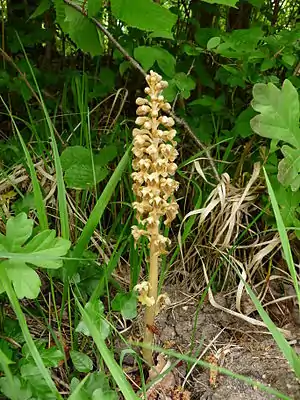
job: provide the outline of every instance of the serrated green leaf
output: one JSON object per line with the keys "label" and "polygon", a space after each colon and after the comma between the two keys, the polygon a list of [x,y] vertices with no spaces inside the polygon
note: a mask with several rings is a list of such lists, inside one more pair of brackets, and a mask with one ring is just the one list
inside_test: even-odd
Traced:
{"label": "serrated green leaf", "polygon": [[177,19],[177,16],[173,14],[167,9],[151,0],[111,0],[111,9],[114,16],[124,22],[129,26],[137,28],[146,31],[153,31],[160,32],[163,27],[163,32],[170,32]]}
{"label": "serrated green leaf", "polygon": [[207,44],[207,49],[210,50],[211,50],[217,47],[220,43],[221,42],[221,38],[219,37],[213,37],[210,39],[209,40]]}
{"label": "serrated green leaf", "polygon": [[13,260],[7,260],[2,263],[6,269],[7,275],[11,281],[18,297],[21,299],[25,297],[30,299],[34,299],[38,296],[41,284],[40,278],[37,273],[24,262],[20,260],[17,261]]}
{"label": "serrated green leaf", "polygon": [[93,368],[93,362],[90,357],[86,354],[79,352],[80,351],[71,350],[70,352],[70,356],[74,366],[77,371],[82,372],[86,372],[86,373],[92,370]]}
{"label": "serrated green leaf", "polygon": [[33,220],[27,218],[27,216],[25,213],[21,213],[16,216],[9,218],[6,225],[6,247],[8,251],[14,252],[28,240],[32,234],[33,226]]}

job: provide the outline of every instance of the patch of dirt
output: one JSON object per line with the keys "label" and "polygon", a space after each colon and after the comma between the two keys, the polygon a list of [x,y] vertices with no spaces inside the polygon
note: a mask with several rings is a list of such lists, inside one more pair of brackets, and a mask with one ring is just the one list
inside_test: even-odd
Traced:
{"label": "patch of dirt", "polygon": [[[162,311],[157,318],[156,325],[160,332],[156,340],[158,345],[167,346],[186,355],[190,352],[192,341],[191,337],[194,331],[194,353],[198,358],[201,354],[201,359],[225,368],[231,371],[245,376],[279,391],[292,399],[300,399],[300,386],[284,357],[271,337],[262,330],[224,312],[216,309],[208,303],[204,304],[198,315],[196,323],[195,318],[197,309],[195,299],[177,292],[170,294],[172,306]],[[239,380],[224,375],[218,374],[215,378],[215,382],[210,382],[214,377],[208,370],[197,366],[193,368],[185,383],[187,372],[186,367],[180,367],[179,371],[184,388],[190,391],[194,400],[266,400],[278,398],[276,396],[268,394],[260,389],[251,386]],[[292,333],[295,349],[299,354],[300,332],[299,326],[290,324],[289,328],[293,329]],[[218,303],[222,301],[220,296]]]}

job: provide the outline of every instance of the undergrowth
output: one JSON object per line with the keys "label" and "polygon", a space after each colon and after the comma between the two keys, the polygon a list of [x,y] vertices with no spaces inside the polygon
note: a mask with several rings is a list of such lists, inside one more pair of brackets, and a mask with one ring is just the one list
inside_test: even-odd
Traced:
{"label": "undergrowth", "polygon": [[[227,375],[282,399],[292,398],[275,388],[224,368],[216,357],[202,358],[204,343],[197,336],[197,321],[206,303],[260,332],[269,332],[296,377],[300,378],[300,360],[294,348],[293,324],[299,319],[300,296],[299,283],[300,172],[299,95],[299,5],[272,3],[272,16],[267,1],[245,2],[246,6],[231,0],[204,2],[135,0],[129,3],[116,0],[109,2],[56,0],[32,2],[27,7],[1,1],[3,66],[0,72],[1,101],[0,254],[0,392],[4,399],[21,400],[67,399],[76,400],[158,398],[167,394],[172,399],[193,397],[193,371],[205,368],[210,370],[207,385],[213,389],[218,376]],[[181,291],[195,299],[196,313],[187,317],[192,321],[189,348],[182,349],[161,340],[155,308],[159,299],[165,300],[159,308],[172,310]],[[152,195],[142,191],[139,161],[146,163],[147,146],[157,146],[157,132],[167,136],[165,148],[168,166],[156,165],[158,180],[173,174],[178,183]],[[163,76],[164,99],[159,97],[164,118],[148,114],[157,98],[141,98],[151,67]],[[218,293],[226,294],[227,305],[218,302]],[[184,372],[178,382],[177,372],[183,365]],[[160,218],[166,214],[168,224],[160,224]],[[175,128],[177,151],[172,150]],[[176,185],[176,203],[172,196]],[[137,133],[135,121],[141,126]]]}

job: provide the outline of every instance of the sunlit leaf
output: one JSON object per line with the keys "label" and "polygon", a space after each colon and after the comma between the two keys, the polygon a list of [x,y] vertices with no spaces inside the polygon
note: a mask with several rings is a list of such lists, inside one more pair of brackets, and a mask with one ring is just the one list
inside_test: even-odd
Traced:
{"label": "sunlit leaf", "polygon": [[158,34],[163,28],[163,32],[170,32],[177,19],[177,16],[173,14],[166,8],[161,5],[150,0],[111,0],[111,8],[114,16],[124,22],[129,26],[135,27],[145,31],[156,31]]}

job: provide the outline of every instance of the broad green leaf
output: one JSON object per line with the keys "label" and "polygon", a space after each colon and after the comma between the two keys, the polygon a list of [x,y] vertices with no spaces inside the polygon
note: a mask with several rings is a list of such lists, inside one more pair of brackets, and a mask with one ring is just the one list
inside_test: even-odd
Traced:
{"label": "broad green leaf", "polygon": [[[86,312],[89,316],[93,323],[97,328],[103,340],[105,340],[109,334],[110,330],[109,323],[105,320],[104,313],[104,307],[102,302],[96,299],[87,303],[84,308]],[[77,326],[76,331],[83,334],[87,336],[91,336],[90,332],[84,320],[81,320]]]}
{"label": "broad green leaf", "polygon": [[40,4],[38,6],[31,16],[30,15],[29,19],[33,19],[41,15],[46,11],[49,9],[50,9],[51,5],[52,5],[51,0],[41,0]]}
{"label": "broad green leaf", "polygon": [[86,354],[79,352],[80,351],[71,350],[70,352],[70,356],[74,366],[77,371],[82,372],[86,372],[86,373],[92,370],[93,368],[93,362],[90,357]]}
{"label": "broad green leaf", "polygon": [[32,234],[33,224],[33,220],[27,218],[27,216],[24,212],[14,217],[10,217],[7,222],[6,227],[6,247],[8,251],[14,252],[28,240]]}
{"label": "broad green leaf", "polygon": [[71,39],[75,42],[78,47],[85,52],[89,52],[93,56],[100,55],[103,51],[103,47],[101,34],[93,22],[84,15],[70,6],[65,4],[62,0],[55,0],[54,2],[56,10],[56,17],[57,21],[65,32],[69,35]]}
{"label": "broad green leaf", "polygon": [[134,56],[141,64],[146,71],[150,69],[154,64],[156,61],[160,68],[166,75],[170,77],[174,76],[175,72],[175,68],[176,62],[175,58],[166,50],[160,47],[140,46],[134,49]]}
{"label": "broad green leaf", "polygon": [[117,148],[113,145],[102,148],[97,155],[92,158],[91,151],[81,146],[77,146],[69,147],[62,152],[61,159],[62,167],[65,172],[65,180],[68,186],[68,187],[78,189],[87,189],[102,181],[108,174],[108,170],[104,167],[117,156]]}
{"label": "broad green leaf", "polygon": [[251,127],[259,135],[272,139],[285,142],[293,146],[293,148],[286,145],[282,146],[282,152],[285,157],[279,164],[278,178],[284,186],[290,186],[294,192],[300,188],[300,140],[299,117],[299,100],[297,91],[289,80],[285,80],[281,90],[271,83],[265,84],[256,84],[253,89],[253,96],[252,107],[261,114],[256,116],[251,120]]}
{"label": "broad green leaf", "polygon": [[262,71],[266,71],[273,68],[276,64],[276,59],[272,58],[273,59],[267,58],[265,58],[262,63],[260,69]]}
{"label": "broad green leaf", "polygon": [[95,155],[94,160],[95,164],[98,166],[106,166],[117,157],[118,153],[118,150],[116,146],[112,144],[110,145],[108,145],[99,150],[99,152]]}
{"label": "broad green leaf", "polygon": [[186,99],[190,96],[190,92],[195,89],[196,85],[196,84],[192,77],[182,72],[175,74],[174,79],[173,79],[176,85],[182,96]]}
{"label": "broad green leaf", "polygon": [[254,134],[251,128],[250,123],[251,119],[255,116],[255,111],[250,107],[248,107],[239,114],[235,121],[235,125],[233,129],[233,132],[241,137],[245,138],[250,136]]}
{"label": "broad green leaf", "polygon": [[218,4],[227,6],[231,7],[235,7],[237,2],[239,1],[237,0],[201,0],[204,1],[207,3],[214,4]]}
{"label": "broad green leaf", "polygon": [[259,8],[265,3],[265,0],[249,0],[249,3],[253,5],[254,7]]}
{"label": "broad green leaf", "polygon": [[292,66],[296,63],[297,59],[295,55],[293,54],[284,54],[282,57],[282,61],[286,64],[290,66]]}
{"label": "broad green leaf", "polygon": [[37,273],[24,262],[20,260],[16,261],[12,260],[6,260],[1,264],[4,264],[8,277],[11,281],[18,297],[21,299],[25,297],[30,299],[34,299],[38,296],[41,284],[40,278]]}
{"label": "broad green leaf", "polygon": [[77,164],[79,165],[74,165],[67,170],[65,174],[65,180],[67,187],[75,189],[88,189],[92,187],[96,184],[100,182],[107,177],[109,171],[105,168],[94,165],[94,172],[92,166],[93,165],[81,164]]}
{"label": "broad green leaf", "polygon": [[132,319],[136,317],[137,315],[137,298],[136,293],[132,292],[130,293],[118,293],[113,300],[111,306],[112,306],[112,310],[116,311],[120,311],[122,315],[125,319]]}
{"label": "broad green leaf", "polygon": [[149,37],[152,38],[156,38],[156,37],[169,39],[173,40],[174,38],[174,37],[173,33],[169,31],[164,31],[162,28],[161,30],[155,31],[149,34]]}
{"label": "broad green leaf", "polygon": [[62,153],[60,157],[62,168],[65,171],[71,167],[75,164],[82,164],[83,160],[88,160],[89,163],[91,159],[91,155],[89,150],[88,149],[81,146],[70,146],[65,149]]}
{"label": "broad green leaf", "polygon": [[210,39],[209,40],[207,44],[207,49],[210,50],[215,48],[220,44],[221,40],[221,38],[219,37],[213,37]]}
{"label": "broad green leaf", "polygon": [[[5,398],[16,400],[27,400],[32,399],[32,393],[29,387],[25,384],[21,384],[20,380],[17,376],[13,376],[13,382],[12,381],[11,383],[7,377],[1,377],[0,380],[0,391],[7,397]],[[13,386],[12,388],[12,382]]]}
{"label": "broad green leaf", "polygon": [[103,391],[106,391],[110,389],[108,380],[106,376],[103,372],[92,372],[88,377],[84,385],[84,392],[91,398],[95,390],[99,388],[103,389]]}
{"label": "broad green leaf", "polygon": [[168,86],[165,90],[164,88],[164,97],[168,102],[172,102],[175,98],[178,92],[178,89],[176,84],[174,80],[175,79],[173,79],[168,82]]}
{"label": "broad green leaf", "polygon": [[0,294],[5,292],[5,289],[2,283],[1,282],[0,280]]}
{"label": "broad green leaf", "polygon": [[166,8],[157,3],[156,3],[151,0],[111,0],[111,8],[114,16],[124,22],[129,26],[137,28],[146,31],[153,31],[160,32],[163,28],[163,32],[170,32],[177,19],[177,16],[173,14]]}
{"label": "broad green leaf", "polygon": [[87,2],[88,8],[88,15],[89,17],[93,17],[101,10],[102,4],[102,0],[88,0],[88,4]]}

